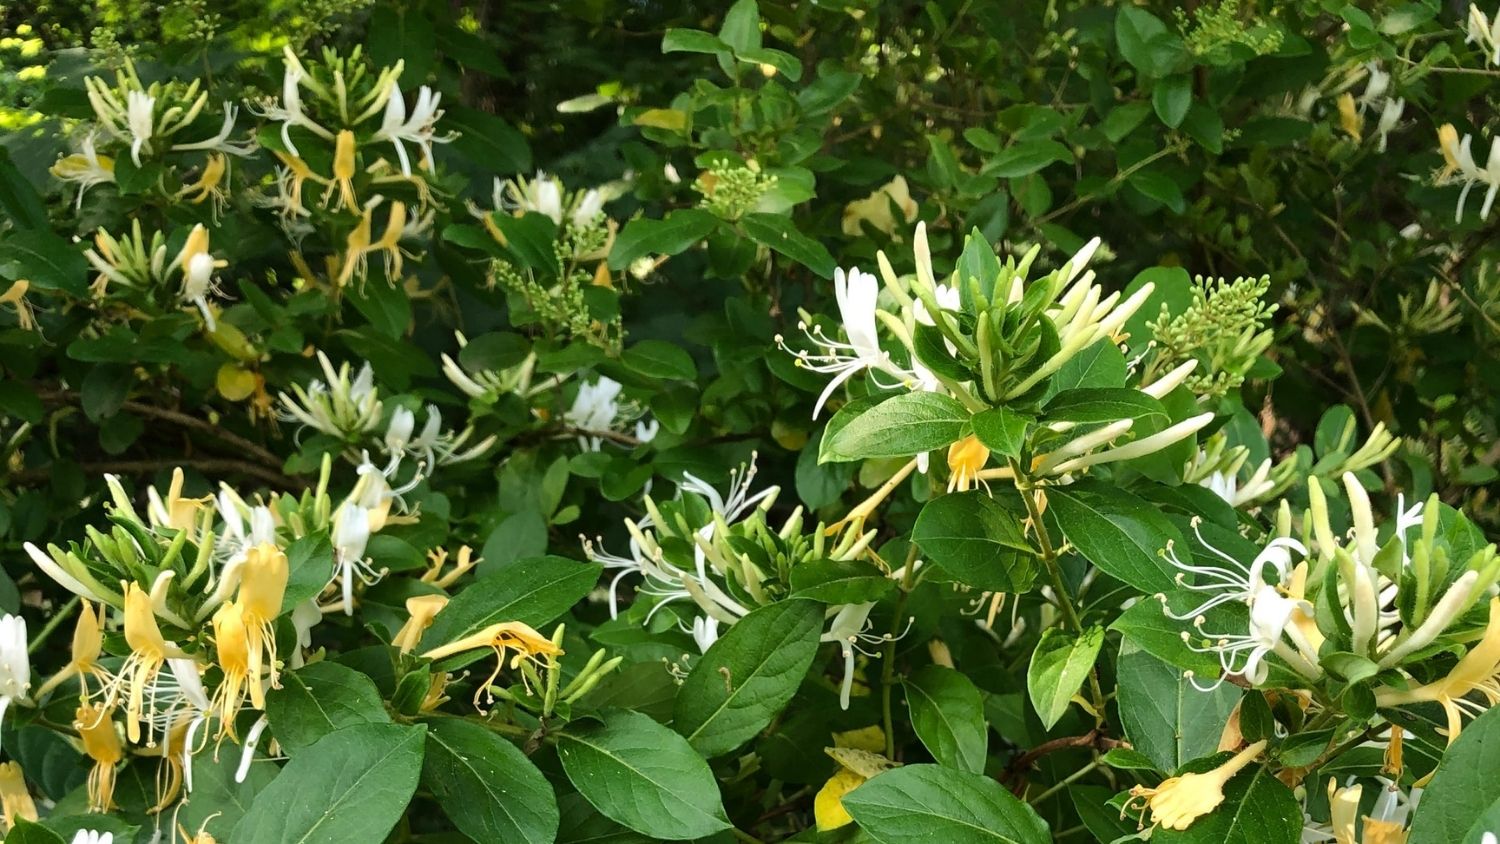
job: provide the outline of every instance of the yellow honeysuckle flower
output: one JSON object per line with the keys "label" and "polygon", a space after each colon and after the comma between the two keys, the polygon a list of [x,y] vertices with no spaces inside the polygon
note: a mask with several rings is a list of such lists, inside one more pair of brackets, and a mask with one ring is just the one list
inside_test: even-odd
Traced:
{"label": "yellow honeysuckle flower", "polygon": [[1438,140],[1440,151],[1444,160],[1444,168],[1438,178],[1442,179],[1447,177],[1460,170],[1460,163],[1458,158],[1459,136],[1453,124],[1445,123],[1438,130]]}
{"label": "yellow honeysuckle flower", "polygon": [[398,647],[401,653],[408,653],[419,644],[422,634],[431,624],[436,614],[445,607],[449,596],[438,594],[409,597],[405,603],[409,618],[392,640],[392,645]]}
{"label": "yellow honeysuckle flower", "polygon": [[345,286],[357,276],[362,280],[367,272],[368,253],[371,249],[372,227],[371,215],[372,207],[367,207],[362,213],[359,221],[346,238],[346,247],[340,263],[339,273],[335,283],[341,288]]}
{"label": "yellow honeysuckle flower", "polygon": [[355,137],[352,131],[346,129],[339,132],[335,141],[335,154],[333,166],[333,177],[343,204],[350,211],[358,213],[359,208],[352,182],[356,169],[356,146]]}
{"label": "yellow honeysuckle flower", "polygon": [[[186,498],[182,496],[185,479],[181,467],[176,467],[173,471],[167,495],[164,500],[153,486],[148,489],[148,514],[153,524],[178,530],[191,530],[194,526],[199,512],[203,506],[212,500],[212,495],[195,498]],[[203,231],[201,226],[196,226],[183,250],[184,254],[188,253],[190,246],[195,250],[193,254],[206,254],[207,244],[207,234],[203,233],[201,250],[193,243],[195,236]]]}
{"label": "yellow honeysuckle flower", "polygon": [[1340,127],[1357,142],[1362,139],[1363,127],[1363,118],[1359,115],[1354,97],[1351,92],[1346,92],[1338,98],[1337,103],[1340,123]]}
{"label": "yellow honeysuckle flower", "polygon": [[1137,785],[1130,790],[1131,798],[1125,808],[1151,809],[1153,824],[1169,829],[1185,830],[1196,820],[1217,808],[1224,800],[1223,786],[1258,756],[1268,744],[1264,739],[1251,745],[1215,769],[1201,773],[1189,773],[1167,779],[1154,788]]}
{"label": "yellow honeysuckle flower", "polygon": [[[215,612],[212,622],[218,664],[223,674],[223,678],[211,702],[211,711],[217,714],[220,720],[219,738],[234,737],[234,720],[243,705],[249,687],[260,687],[260,676],[251,677],[249,673],[249,642],[244,621],[243,611],[237,602],[226,602]],[[257,699],[263,700],[264,691],[255,692]]]}
{"label": "yellow honeysuckle flower", "polygon": [[88,777],[87,788],[90,810],[97,812],[107,812],[112,808],[115,783],[115,768],[125,755],[112,719],[113,709],[97,703],[80,706],[76,713],[74,727],[78,732],[85,752],[95,763]]}
{"label": "yellow honeysuckle flower", "polygon": [[493,649],[497,660],[494,670],[477,688],[474,699],[476,708],[480,707],[481,697],[493,701],[489,688],[505,665],[507,651],[515,652],[510,662],[513,668],[524,659],[536,660],[544,656],[556,656],[563,653],[562,649],[527,624],[517,621],[496,623],[474,633],[422,654],[424,658],[435,661],[464,651],[482,648]]}
{"label": "yellow honeysuckle flower", "polygon": [[899,211],[905,225],[915,221],[919,209],[918,204],[911,196],[908,184],[904,177],[898,174],[888,183],[879,187],[866,198],[850,202],[845,207],[842,215],[841,228],[845,235],[858,236],[863,234],[862,224],[868,222],[871,226],[887,235],[895,234],[898,224],[897,216],[891,211],[893,203]]}
{"label": "yellow honeysuckle flower", "polygon": [[315,173],[305,161],[298,156],[273,149],[274,154],[282,164],[284,169],[279,178],[284,188],[284,203],[282,207],[282,214],[290,216],[306,216],[310,213],[303,204],[302,195],[305,183],[309,180],[326,187],[331,181]]}
{"label": "yellow honeysuckle flower", "polygon": [[156,622],[150,595],[134,582],[126,585],[124,602],[125,606],[124,636],[132,651],[121,668],[113,692],[106,697],[112,706],[117,697],[119,684],[128,684],[128,696],[125,720],[128,738],[133,743],[141,741],[141,721],[146,721],[148,727],[146,737],[148,745],[154,742],[150,716],[154,713],[156,701],[146,699],[145,690],[161,670],[167,659],[185,656],[176,645],[165,640]]}
{"label": "yellow honeysuckle flower", "polygon": [[258,709],[264,709],[264,692],[260,679],[263,667],[268,671],[271,688],[279,688],[279,676],[273,623],[280,614],[289,572],[287,556],[277,547],[269,543],[262,543],[249,549],[242,570],[238,603],[243,614],[243,621],[248,649],[248,664],[249,688],[253,704]]}
{"label": "yellow honeysuckle flower", "polygon": [[371,244],[367,251],[384,253],[386,278],[388,282],[393,283],[399,278],[403,267],[403,255],[399,243],[407,222],[407,207],[403,202],[393,201],[386,227],[380,238]]}
{"label": "yellow honeysuckle flower", "polygon": [[978,483],[978,473],[988,461],[991,452],[974,434],[952,443],[948,450],[947,462],[951,472],[948,488],[948,492],[966,492]]}
{"label": "yellow honeysuckle flower", "polygon": [[1449,745],[1456,739],[1461,732],[1463,715],[1485,711],[1487,706],[1466,699],[1471,693],[1479,692],[1490,706],[1500,703],[1500,596],[1490,600],[1488,623],[1483,636],[1454,667],[1447,676],[1423,685],[1403,690],[1386,687],[1376,690],[1376,704],[1385,707],[1414,703],[1433,702],[1442,706],[1447,715]]}
{"label": "yellow honeysuckle flower", "polygon": [[1330,825],[1336,844],[1356,844],[1355,829],[1359,814],[1362,786],[1358,785],[1339,789],[1335,778],[1330,777],[1328,783],[1328,795],[1330,810]]}
{"label": "yellow honeysuckle flower", "polygon": [[183,187],[177,195],[193,204],[200,204],[211,198],[216,199],[216,205],[226,197],[226,193],[221,187],[226,176],[228,167],[227,157],[219,153],[211,153],[207,158],[201,174],[196,181]]}
{"label": "yellow honeysuckle flower", "polygon": [[3,813],[5,826],[8,830],[18,818],[36,822],[39,817],[34,801],[27,787],[21,767],[17,762],[12,761],[0,764],[0,809]]}
{"label": "yellow honeysuckle flower", "polygon": [[86,676],[92,676],[103,685],[108,685],[113,678],[98,662],[102,647],[102,631],[104,614],[102,605],[96,610],[91,602],[83,599],[73,635],[70,662],[37,690],[35,697],[40,700],[69,678],[78,676],[80,685],[80,698],[86,702],[89,697]]}

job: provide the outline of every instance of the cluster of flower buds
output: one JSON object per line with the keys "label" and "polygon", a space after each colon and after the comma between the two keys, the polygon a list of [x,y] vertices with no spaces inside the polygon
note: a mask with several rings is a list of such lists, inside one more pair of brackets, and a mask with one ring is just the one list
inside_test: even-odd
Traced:
{"label": "cluster of flower buds", "polygon": [[137,220],[129,233],[116,237],[101,228],[96,234],[93,248],[86,250],[85,257],[99,274],[92,288],[96,297],[123,300],[138,307],[155,305],[163,292],[176,304],[196,306],[207,331],[215,333],[217,307],[210,302],[210,294],[216,293],[215,273],[227,263],[211,255],[209,231],[201,225],[193,226],[174,255],[169,259],[168,239],[162,232],[154,232],[148,239]]}
{"label": "cluster of flower buds", "polygon": [[[752,492],[755,469],[753,461],[732,474],[727,495],[690,473],[680,485],[677,499],[659,502],[647,495],[645,517],[624,522],[630,536],[628,557],[605,552],[598,540],[583,539],[586,555],[612,573],[607,593],[612,618],[621,614],[620,585],[627,577],[638,576],[637,599],[647,608],[636,616],[644,626],[661,610],[687,601],[693,605],[686,618],[679,618],[679,628],[690,634],[701,651],[707,651],[724,629],[732,626],[752,610],[791,595],[791,571],[799,564],[817,561],[849,562],[864,557],[876,533],[853,526],[831,532],[820,522],[809,534],[801,506],[795,509],[778,529],[767,523],[767,514],[780,489],[775,486]],[[847,707],[855,674],[856,654],[872,655],[865,647],[886,642],[888,637],[868,632],[874,601],[829,606],[824,641],[838,644],[845,666],[840,696]],[[899,580],[901,570],[883,573]]]}

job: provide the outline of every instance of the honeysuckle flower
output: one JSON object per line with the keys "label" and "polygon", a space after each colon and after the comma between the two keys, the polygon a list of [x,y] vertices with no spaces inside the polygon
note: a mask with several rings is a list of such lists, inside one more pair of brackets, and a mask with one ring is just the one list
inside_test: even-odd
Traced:
{"label": "honeysuckle flower", "polygon": [[238,603],[242,612],[248,648],[248,669],[252,701],[257,708],[264,708],[263,692],[259,679],[263,669],[268,673],[270,687],[279,688],[279,673],[274,621],[280,614],[289,574],[288,561],[284,552],[273,544],[260,544],[249,549],[241,569]]}
{"label": "honeysuckle flower", "polygon": [[167,781],[158,783],[160,798],[153,812],[160,812],[176,798],[185,777],[191,792],[191,758],[198,729],[206,723],[214,709],[202,683],[199,663],[194,659],[176,658],[167,660],[168,670],[159,673],[147,690],[154,709],[150,734],[161,735],[164,739],[156,749],[163,759]]}
{"label": "honeysuckle flower", "polygon": [[27,628],[23,617],[6,613],[0,620],[0,723],[5,713],[13,701],[25,698],[31,684],[31,673],[28,651]]}
{"label": "honeysuckle flower", "polygon": [[146,692],[168,660],[186,656],[175,643],[166,641],[157,624],[151,596],[136,583],[132,582],[125,586],[124,607],[124,634],[131,651],[106,695],[106,701],[112,707],[118,699],[121,686],[125,687],[127,698],[125,717],[127,737],[133,744],[142,740],[141,724],[147,724],[146,741],[154,741],[153,723],[155,718],[157,701],[147,697]]}
{"label": "honeysuckle flower", "polygon": [[[260,685],[260,677],[249,675],[249,635],[245,626],[243,610],[237,602],[228,602],[221,605],[214,615],[211,622],[217,662],[222,674],[222,678],[210,702],[210,709],[220,720],[219,737],[233,736],[235,718],[243,707],[245,699],[252,688]],[[263,690],[257,694],[263,696]]]}
{"label": "honeysuckle flower", "polygon": [[85,753],[94,763],[87,780],[87,789],[90,811],[107,812],[112,808],[116,777],[116,767],[124,757],[124,750],[112,719],[114,709],[101,704],[83,704],[77,710],[73,726],[78,733]]}
{"label": "honeysuckle flower", "polygon": [[279,397],[283,411],[282,420],[298,422],[317,431],[346,440],[353,440],[376,429],[380,422],[382,406],[374,381],[374,372],[366,362],[352,378],[350,364],[344,363],[336,370],[326,355],[319,349],[317,356],[327,381],[314,379],[305,387],[293,383],[290,394],[282,392]]}
{"label": "honeysuckle flower", "polygon": [[1344,92],[1336,101],[1339,118],[1340,128],[1353,139],[1356,143],[1362,140],[1364,122],[1357,108],[1356,101],[1352,93]]}
{"label": "honeysuckle flower", "polygon": [[335,567],[334,580],[341,584],[341,606],[346,616],[353,616],[355,582],[357,578],[366,585],[372,585],[380,580],[384,572],[375,570],[366,557],[366,548],[371,532],[371,515],[368,509],[353,502],[346,502],[335,517],[333,528],[333,540],[335,548]]}
{"label": "honeysuckle flower", "polygon": [[[1292,551],[1304,557],[1308,551],[1299,541],[1289,538],[1277,538],[1268,543],[1247,567],[1206,540],[1201,533],[1202,518],[1194,517],[1190,522],[1200,545],[1224,562],[1216,565],[1196,565],[1179,558],[1173,543],[1169,542],[1163,554],[1176,571],[1174,579],[1179,588],[1207,596],[1202,602],[1180,614],[1165,608],[1165,594],[1156,596],[1164,603],[1164,613],[1177,620],[1194,619],[1225,603],[1251,603],[1261,587],[1267,584],[1278,587],[1285,585],[1292,574]],[[1272,580],[1265,579],[1269,572]]]}
{"label": "honeysuckle flower", "polygon": [[1205,412],[1174,424],[1158,432],[1124,444],[1097,451],[1090,450],[1121,435],[1132,427],[1134,420],[1122,420],[1091,434],[1076,438],[1051,454],[1039,456],[1036,471],[1054,475],[1064,475],[1092,466],[1122,461],[1153,454],[1197,433],[1213,420],[1215,413]]}
{"label": "honeysuckle flower", "polygon": [[12,761],[0,764],[0,810],[3,814],[6,829],[13,827],[17,818],[35,822],[39,817],[35,803],[27,787],[24,775],[19,763]]}
{"label": "honeysuckle flower", "polygon": [[265,730],[270,725],[267,717],[263,715],[252,724],[242,745],[240,762],[235,775],[235,781],[242,784],[248,775],[250,766],[254,760],[255,753],[258,748],[260,739]]}
{"label": "honeysuckle flower", "polygon": [[99,155],[96,149],[95,135],[91,132],[82,139],[80,152],[60,158],[50,169],[51,174],[62,180],[77,183],[79,187],[74,208],[81,208],[81,201],[88,188],[98,184],[113,183],[115,166],[112,157]]}
{"label": "honeysuckle flower", "polygon": [[1360,113],[1385,99],[1390,86],[1391,75],[1380,68],[1377,62],[1372,61],[1365,64],[1368,75],[1366,85],[1358,100]]}
{"label": "honeysuckle flower", "polygon": [[[1211,641],[1207,647],[1195,645],[1187,634],[1183,634],[1188,646],[1195,651],[1213,654],[1219,659],[1224,676],[1241,675],[1254,685],[1264,683],[1269,673],[1269,665],[1264,658],[1273,653],[1280,657],[1300,675],[1314,680],[1322,673],[1316,662],[1317,652],[1301,635],[1301,629],[1296,623],[1299,617],[1312,619],[1313,605],[1305,600],[1285,596],[1275,587],[1267,584],[1257,586],[1248,603],[1250,610],[1248,630],[1245,634],[1200,632]],[[1287,645],[1283,637],[1291,638],[1296,646],[1295,650]],[[1223,678],[1216,678],[1215,687]]]}
{"label": "honeysuckle flower", "polygon": [[1167,779],[1154,788],[1138,785],[1130,790],[1131,799],[1126,809],[1151,810],[1152,824],[1174,830],[1185,830],[1195,821],[1218,807],[1224,800],[1223,787],[1265,749],[1267,742],[1262,740],[1249,746],[1215,769],[1201,773],[1189,773]]}
{"label": "honeysuckle flower", "polygon": [[1486,65],[1500,65],[1500,11],[1497,11],[1493,24],[1487,15],[1476,4],[1470,3],[1468,9],[1465,26],[1466,34],[1465,43],[1474,43],[1484,51]]}
{"label": "honeysuckle flower", "polygon": [[817,418],[825,404],[839,386],[854,376],[868,370],[872,373],[882,373],[893,379],[896,385],[909,385],[915,383],[914,374],[899,367],[879,345],[876,312],[878,308],[879,283],[874,275],[853,268],[835,270],[834,287],[842,325],[847,342],[832,339],[818,326],[809,327],[804,321],[798,326],[819,351],[815,353],[790,350],[778,334],[777,343],[784,350],[795,355],[797,365],[817,373],[834,375],[815,402],[813,418]]}
{"label": "honeysuckle flower", "polygon": [[1403,792],[1397,783],[1382,777],[1376,777],[1383,787],[1372,809],[1363,821],[1360,841],[1364,844],[1405,844],[1409,830],[1406,825],[1420,802],[1422,789],[1413,787],[1409,795]]}
{"label": "honeysuckle flower", "polygon": [[[853,201],[845,206],[842,216],[841,227],[844,234],[854,237],[863,235],[863,224],[868,223],[873,227],[889,236],[895,234],[899,223],[911,224],[918,214],[918,204],[911,197],[908,184],[903,175],[898,174],[889,182],[881,186],[864,199]],[[899,211],[900,219],[892,211],[892,204]]]}
{"label": "honeysuckle flower", "polygon": [[403,95],[397,85],[392,81],[381,126],[373,137],[375,141],[390,141],[397,152],[403,175],[411,177],[412,169],[403,141],[417,145],[423,156],[421,162],[429,166],[432,159],[432,144],[451,141],[453,136],[435,136],[435,124],[444,112],[438,107],[442,96],[425,85],[420,87],[416,102],[408,115]]}
{"label": "honeysuckle flower", "polygon": [[154,113],[156,98],[140,90],[132,90],[127,93],[126,109],[126,119],[131,142],[131,155],[134,163],[140,167],[140,155],[143,150],[149,152],[154,123]]}
{"label": "honeysuckle flower", "polygon": [[[335,148],[332,172],[334,186],[338,189],[337,194],[344,208],[351,212],[360,213],[360,206],[353,185],[353,180],[357,167],[356,157],[357,149],[356,138],[352,131],[344,128],[335,137]],[[325,206],[333,198],[334,194],[331,190],[325,197]]]}
{"label": "honeysuckle flower", "polygon": [[[1456,740],[1462,729],[1464,715],[1473,716],[1500,702],[1500,596],[1490,600],[1488,622],[1481,640],[1474,644],[1447,675],[1429,683],[1404,689],[1385,686],[1375,689],[1376,705],[1388,707],[1417,703],[1438,703],[1447,715],[1448,744]],[[1476,693],[1485,700],[1484,704],[1471,700],[1469,696]]]}
{"label": "honeysuckle flower", "polygon": [[220,130],[214,136],[197,142],[174,144],[170,150],[177,152],[200,150],[206,150],[244,157],[250,155],[256,148],[256,144],[252,141],[242,144],[230,143],[229,138],[233,133],[239,112],[238,106],[227,101],[223,103],[224,117]]}
{"label": "honeysuckle flower", "polygon": [[33,562],[49,577],[70,592],[88,600],[105,603],[105,595],[118,600],[120,596],[95,580],[76,556],[54,545],[49,547],[50,555],[31,542],[26,542],[22,546]]}
{"label": "honeysuckle flower", "polygon": [[147,492],[148,504],[147,513],[153,527],[166,528],[178,531],[189,531],[194,528],[198,514],[205,505],[213,501],[212,495],[198,498],[186,498],[181,494],[186,480],[181,467],[174,467],[167,495],[164,499],[154,486],[148,487]]}
{"label": "honeysuckle flower", "polygon": [[978,477],[980,471],[988,461],[991,452],[975,435],[970,435],[951,444],[948,449],[947,462],[951,473],[948,488],[949,492],[966,492],[978,483],[982,483]]}
{"label": "honeysuckle flower", "polygon": [[1383,153],[1387,150],[1388,134],[1397,127],[1404,112],[1405,100],[1401,98],[1393,98],[1385,101],[1375,130],[1378,138],[1377,152]]}
{"label": "honeysuckle flower", "polygon": [[1500,135],[1492,139],[1490,152],[1484,168],[1478,167],[1472,153],[1472,136],[1466,134],[1460,139],[1452,124],[1446,124],[1439,128],[1439,146],[1444,158],[1445,166],[1437,179],[1438,184],[1463,183],[1456,206],[1455,222],[1461,222],[1470,190],[1477,184],[1487,185],[1488,189],[1481,210],[1481,219],[1486,219],[1500,191]]}
{"label": "honeysuckle flower", "polygon": [[109,832],[101,832],[86,829],[77,831],[70,844],[113,844],[113,833]]}
{"label": "honeysuckle flower", "polygon": [[490,703],[495,699],[490,687],[506,663],[507,652],[511,653],[510,665],[514,668],[523,660],[538,661],[545,657],[554,657],[564,653],[558,646],[530,626],[518,621],[497,623],[471,634],[422,654],[424,658],[435,661],[469,650],[487,648],[494,651],[496,658],[495,668],[476,690],[474,701],[476,708],[481,708],[481,698]]}
{"label": "honeysuckle flower", "polygon": [[391,644],[397,647],[402,654],[408,653],[417,647],[425,630],[431,625],[434,618],[448,603],[448,596],[441,594],[418,595],[407,599],[405,605],[408,615],[408,619],[393,638]]}
{"label": "honeysuckle flower", "polygon": [[258,106],[259,116],[281,123],[280,135],[283,144],[291,155],[300,158],[300,153],[291,137],[290,131],[292,127],[297,126],[307,129],[325,140],[331,140],[334,134],[310,118],[303,109],[300,93],[300,88],[306,78],[306,72],[290,47],[286,45],[284,49],[285,67],[280,102],[273,98],[262,101]]}
{"label": "honeysuckle flower", "polygon": [[[563,414],[564,421],[575,431],[580,449],[587,451],[599,451],[609,434],[618,434],[620,425],[634,417],[635,413],[630,410],[630,406],[620,401],[621,383],[600,374],[593,383],[580,383],[572,405]],[[648,426],[639,432],[650,432],[653,438],[656,431]]]}
{"label": "honeysuckle flower", "polygon": [[692,622],[691,627],[687,629],[701,653],[705,653],[717,640],[719,635],[719,620],[710,616],[696,616]]}
{"label": "honeysuckle flower", "polygon": [[35,697],[39,700],[44,700],[48,694],[68,679],[75,677],[79,678],[80,699],[86,702],[90,697],[87,678],[92,677],[104,687],[114,678],[98,662],[102,649],[102,633],[104,621],[104,609],[101,605],[97,611],[91,602],[83,599],[75,626],[71,647],[70,660],[66,666],[51,677],[37,690]]}

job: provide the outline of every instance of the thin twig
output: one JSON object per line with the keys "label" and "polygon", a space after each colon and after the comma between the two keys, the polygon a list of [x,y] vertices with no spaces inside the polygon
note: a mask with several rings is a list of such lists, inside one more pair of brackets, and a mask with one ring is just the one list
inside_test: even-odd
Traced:
{"label": "thin twig", "polygon": [[[307,485],[301,480],[287,476],[276,470],[250,461],[226,458],[190,458],[177,459],[129,460],[96,462],[79,464],[84,473],[92,475],[109,474],[149,474],[181,466],[194,468],[206,474],[219,474],[238,473],[258,478],[273,487],[294,492],[304,490]],[[38,483],[50,480],[55,472],[52,468],[25,469],[9,476],[18,483]]]}

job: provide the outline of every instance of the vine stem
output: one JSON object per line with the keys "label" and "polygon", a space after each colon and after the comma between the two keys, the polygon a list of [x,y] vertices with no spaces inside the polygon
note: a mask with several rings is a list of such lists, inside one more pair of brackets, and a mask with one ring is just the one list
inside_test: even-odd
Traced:
{"label": "vine stem", "polygon": [[917,547],[913,542],[909,547],[900,585],[900,594],[897,600],[890,638],[886,644],[882,669],[882,713],[886,747],[886,757],[894,761],[895,751],[894,725],[892,707],[892,690],[894,679],[896,640],[908,598],[915,582],[914,573]]}
{"label": "vine stem", "polygon": [[1072,774],[1048,788],[1033,798],[1028,798],[1027,802],[1033,804],[1039,803],[1096,769],[1100,763],[1100,758],[1096,756],[1093,760]]}
{"label": "vine stem", "polygon": [[81,600],[80,596],[74,595],[63,607],[56,611],[28,646],[28,654],[34,654],[65,620],[72,615],[73,611],[77,608]]}
{"label": "vine stem", "polygon": [[[1058,556],[1045,524],[1037,498],[1040,493],[1036,487],[1018,485],[1041,552],[1041,558],[1051,580],[1056,597],[1056,603],[1066,625],[1081,637],[1084,631],[1081,620],[1074,605],[1072,596],[1067,588],[1058,563]],[[1105,698],[1098,678],[1097,669],[1091,666],[1089,676],[1090,688],[1094,703],[1096,721],[1103,724],[1105,707]]]}

